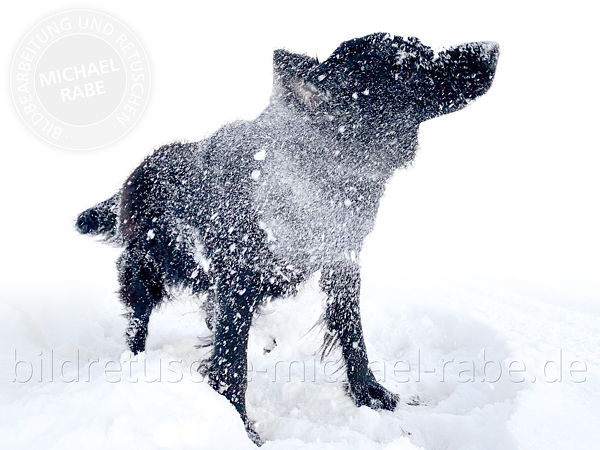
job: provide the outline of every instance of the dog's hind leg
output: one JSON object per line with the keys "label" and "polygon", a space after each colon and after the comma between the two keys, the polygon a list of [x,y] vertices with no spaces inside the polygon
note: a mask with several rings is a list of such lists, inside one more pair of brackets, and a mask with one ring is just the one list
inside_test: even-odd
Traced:
{"label": "dog's hind leg", "polygon": [[324,345],[324,353],[331,345],[338,344],[341,348],[347,373],[349,393],[357,406],[365,405],[375,409],[395,410],[399,396],[389,391],[376,381],[375,377],[368,365],[368,358],[364,341],[360,315],[359,299],[360,291],[360,271],[357,264],[350,262],[340,262],[323,267],[320,282],[321,289],[327,294],[327,304],[325,314],[325,322],[328,332]]}
{"label": "dog's hind leg", "polygon": [[128,345],[132,353],[136,354],[144,351],[148,330],[148,324],[153,308],[159,304],[165,295],[165,289],[164,276],[161,258],[153,248],[149,248],[146,242],[136,242],[128,244],[118,262],[121,300],[127,308],[126,315],[129,321],[126,336]]}

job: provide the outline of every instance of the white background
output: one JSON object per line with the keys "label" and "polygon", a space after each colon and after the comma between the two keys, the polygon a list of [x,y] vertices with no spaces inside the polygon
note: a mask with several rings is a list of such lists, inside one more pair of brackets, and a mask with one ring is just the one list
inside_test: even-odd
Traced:
{"label": "white background", "polygon": [[[113,194],[129,173],[150,150],[173,140],[201,140],[230,120],[254,118],[267,105],[271,87],[271,54],[280,47],[325,58],[341,41],[378,31],[416,37],[435,48],[479,40],[497,40],[502,48],[495,81],[489,93],[464,110],[421,125],[420,149],[413,167],[398,173],[389,187],[374,231],[364,253],[365,289],[388,300],[372,299],[373,310],[401,308],[434,298],[433,305],[449,303],[452,289],[475,289],[489,301],[490,309],[481,308],[481,318],[512,303],[519,314],[519,298],[529,310],[518,326],[537,330],[535,339],[524,330],[510,330],[511,316],[501,312],[508,333],[525,333],[519,349],[538,349],[547,344],[561,348],[564,337],[578,337],[568,349],[574,357],[586,358],[590,368],[599,363],[597,318],[600,314],[600,176],[600,150],[598,143],[599,70],[597,16],[587,2],[430,2],[414,1],[311,2],[109,2],[12,2],[1,16],[0,52],[5,83],[0,91],[3,149],[0,154],[1,244],[0,272],[1,322],[11,324],[0,333],[3,367],[20,344],[32,351],[76,338],[95,322],[86,305],[110,304],[110,313],[119,321],[114,262],[118,252],[76,234],[72,224],[78,212]],[[38,20],[60,9],[82,6],[101,9],[121,19],[136,32],[144,44],[152,65],[152,99],[139,125],[121,141],[103,150],[72,152],[52,148],[31,135],[12,108],[8,83],[10,58],[22,35]],[[536,427],[518,418],[549,411],[548,405],[520,401],[515,409],[507,447],[561,446],[554,433],[564,432],[579,439],[579,449],[593,442],[586,424],[598,416],[598,409],[570,410],[599,392],[588,385],[554,406],[560,420],[540,415]],[[465,442],[452,439],[450,428],[429,439],[426,414],[421,430],[413,430],[414,444],[430,448],[491,448],[488,437],[466,434]],[[479,301],[468,301],[459,295],[448,318],[472,313]],[[120,321],[104,331],[114,343],[109,352],[118,353]],[[288,438],[275,421],[265,428],[267,437]],[[396,438],[384,433],[364,445],[392,445]],[[27,429],[28,413],[21,411],[12,427]],[[25,402],[8,384],[6,390],[18,404]],[[446,325],[432,308],[426,315]],[[307,430],[305,439],[326,439]],[[462,327],[448,326],[450,336]],[[148,449],[159,445],[154,441],[147,441]],[[554,311],[552,324],[546,311]]]}

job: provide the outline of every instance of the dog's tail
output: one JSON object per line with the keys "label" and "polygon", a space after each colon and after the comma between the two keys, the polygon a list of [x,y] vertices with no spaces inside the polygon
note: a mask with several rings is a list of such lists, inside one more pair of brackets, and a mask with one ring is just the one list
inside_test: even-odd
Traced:
{"label": "dog's tail", "polygon": [[120,191],[110,198],[82,212],[78,217],[76,221],[76,229],[82,234],[87,234],[95,236],[101,236],[108,241],[118,241],[119,234],[118,225],[118,214],[120,203]]}

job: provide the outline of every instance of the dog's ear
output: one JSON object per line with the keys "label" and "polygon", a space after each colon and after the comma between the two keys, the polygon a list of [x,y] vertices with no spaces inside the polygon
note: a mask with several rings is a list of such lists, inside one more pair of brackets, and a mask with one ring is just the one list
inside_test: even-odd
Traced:
{"label": "dog's ear", "polygon": [[289,101],[293,101],[306,107],[312,108],[318,104],[320,95],[319,91],[306,79],[308,72],[319,64],[318,59],[305,55],[297,54],[282,49],[274,50],[273,60],[274,76],[274,85],[275,95],[280,96]]}
{"label": "dog's ear", "polygon": [[298,54],[282,49],[274,50],[273,58],[274,76],[276,79],[281,78],[288,79],[292,77],[301,78],[312,68],[318,65],[318,59],[305,55]]}
{"label": "dog's ear", "polygon": [[423,102],[423,120],[425,120],[462,109],[473,100],[482,95],[490,88],[495,73],[499,50],[498,44],[491,42],[475,42],[457,46],[439,53],[431,66],[423,75],[419,81],[419,96]]}

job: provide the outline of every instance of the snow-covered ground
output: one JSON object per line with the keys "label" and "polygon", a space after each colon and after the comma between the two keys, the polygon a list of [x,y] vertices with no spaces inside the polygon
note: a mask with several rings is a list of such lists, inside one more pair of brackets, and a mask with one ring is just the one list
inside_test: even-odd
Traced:
{"label": "snow-covered ground", "polygon": [[[197,449],[253,448],[233,408],[207,385],[194,370],[203,352],[194,347],[207,333],[197,299],[184,292],[152,316],[147,354],[133,361],[124,351],[122,310],[116,295],[115,250],[75,234],[72,221],[78,212],[113,193],[129,172],[151,148],[177,138],[200,139],[228,120],[254,117],[266,103],[270,88],[270,51],[280,45],[324,58],[342,40],[378,30],[416,36],[436,46],[486,39],[499,41],[502,51],[495,82],[490,92],[464,111],[423,124],[415,166],[399,173],[387,191],[376,226],[365,247],[363,263],[362,311],[367,345],[375,373],[386,386],[401,395],[402,405],[393,413],[355,407],[345,395],[336,354],[321,362],[317,354],[323,332],[313,327],[321,312],[322,297],[313,278],[296,298],[274,302],[257,318],[251,335],[248,409],[268,449],[312,448],[317,449],[595,449],[600,441],[600,228],[597,126],[598,103],[595,16],[576,2],[484,5],[480,2],[412,2],[301,3],[287,10],[281,5],[194,6],[173,0],[168,10],[143,3],[108,1],[102,6],[131,25],[142,38],[153,65],[153,99],[143,119],[130,136],[105,150],[80,154],[49,148],[27,132],[11,109],[7,91],[1,90],[4,149],[0,157],[0,193],[2,202],[0,276],[0,448]],[[40,16],[53,11],[40,1],[37,8],[18,5],[2,18],[0,47],[5,63],[23,32]]]}
{"label": "snow-covered ground", "polygon": [[[600,364],[597,311],[559,304],[481,282],[467,287],[433,281],[424,283],[398,276],[391,285],[368,271],[363,292],[363,316],[367,342],[376,376],[404,400],[393,414],[355,407],[345,395],[336,354],[322,362],[316,353],[322,337],[320,329],[311,329],[321,313],[321,296],[313,279],[295,299],[280,300],[267,306],[256,321],[250,344],[249,410],[268,448],[504,449],[519,448],[594,448],[600,437],[598,371]],[[147,353],[136,359],[123,352],[124,321],[116,297],[103,290],[79,289],[62,294],[48,293],[26,298],[11,296],[0,307],[3,323],[1,336],[4,372],[1,385],[0,426],[5,448],[251,448],[235,411],[196,374],[193,368],[203,353],[193,347],[207,334],[197,299],[183,293],[152,318]]]}

